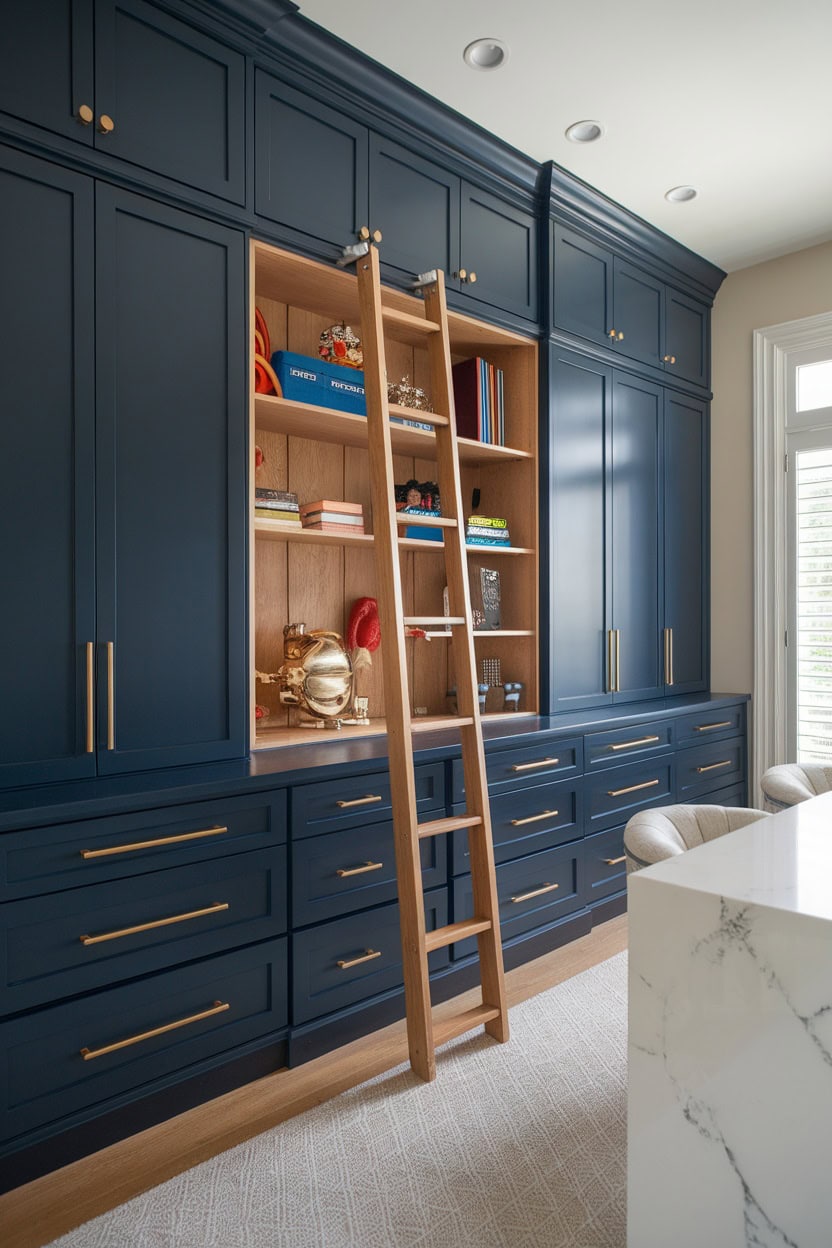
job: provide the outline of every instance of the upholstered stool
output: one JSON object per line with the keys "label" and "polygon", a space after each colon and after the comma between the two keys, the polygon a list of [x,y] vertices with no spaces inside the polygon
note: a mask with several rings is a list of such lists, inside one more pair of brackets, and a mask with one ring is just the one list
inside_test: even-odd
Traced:
{"label": "upholstered stool", "polygon": [[832,789],[832,767],[815,764],[788,763],[772,766],[763,775],[761,781],[765,810],[771,812],[780,811]]}
{"label": "upholstered stool", "polygon": [[664,807],[657,807],[639,812],[628,821],[624,833],[627,873],[631,872],[673,856],[758,820],[767,817],[766,812],[755,809],[701,805],[678,804]]}

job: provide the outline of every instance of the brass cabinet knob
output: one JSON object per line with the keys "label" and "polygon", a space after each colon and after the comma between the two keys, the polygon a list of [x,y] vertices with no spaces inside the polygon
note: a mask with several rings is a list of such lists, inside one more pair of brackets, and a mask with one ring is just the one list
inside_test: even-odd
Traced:
{"label": "brass cabinet knob", "polygon": [[369,239],[370,235],[370,231],[368,225],[362,225],[358,232],[358,237],[361,241],[365,241]]}
{"label": "brass cabinet knob", "polygon": [[624,338],[624,333],[622,332],[618,332],[616,336],[616,340],[621,342]]}
{"label": "brass cabinet knob", "polygon": [[453,277],[465,282],[467,278],[468,274],[466,269],[462,268],[454,272]]}
{"label": "brass cabinet knob", "polygon": [[383,238],[382,231],[379,229],[375,229],[372,234],[373,241],[377,244],[381,243]]}
{"label": "brass cabinet knob", "polygon": [[673,355],[664,355],[662,358],[664,363],[675,364],[676,362],[676,357]]}
{"label": "brass cabinet knob", "polygon": [[608,337],[614,342],[616,338],[616,330],[612,327],[608,333]]}
{"label": "brass cabinet knob", "polygon": [[472,271],[469,273],[468,280],[469,284],[474,284],[477,280],[477,276],[476,272]]}
{"label": "brass cabinet knob", "polygon": [[76,117],[82,125],[89,125],[93,120],[94,115],[91,107],[83,103],[78,109],[76,113]]}
{"label": "brass cabinet knob", "polygon": [[99,118],[98,127],[99,133],[106,135],[111,133],[114,129],[114,121],[108,114],[101,114]]}

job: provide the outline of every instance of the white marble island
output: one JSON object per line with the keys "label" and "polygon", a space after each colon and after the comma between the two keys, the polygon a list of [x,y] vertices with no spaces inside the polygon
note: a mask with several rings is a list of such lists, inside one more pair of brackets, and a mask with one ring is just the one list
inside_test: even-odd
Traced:
{"label": "white marble island", "polygon": [[628,1162],[628,1248],[758,1248],[830,1248],[832,1244],[832,792],[770,817],[629,877],[630,948]]}

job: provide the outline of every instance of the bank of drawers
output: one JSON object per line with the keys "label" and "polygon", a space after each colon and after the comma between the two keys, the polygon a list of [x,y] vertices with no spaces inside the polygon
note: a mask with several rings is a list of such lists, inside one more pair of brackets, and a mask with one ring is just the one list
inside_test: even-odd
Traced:
{"label": "bank of drawers", "polygon": [[[519,783],[514,791],[491,797],[490,804],[495,861],[501,863],[535,851],[557,846],[582,836],[582,798],[580,780],[546,784]],[[452,871],[455,876],[470,871],[467,832],[461,830],[453,832],[452,849]],[[454,808],[457,814],[464,812],[464,804]]]}
{"label": "bank of drawers", "polygon": [[746,767],[745,761],[746,755],[744,738],[733,737],[726,740],[712,740],[678,751],[676,758],[676,783],[677,801],[682,802],[703,799],[705,795],[718,789],[744,783]]}
{"label": "bank of drawers", "polygon": [[590,905],[626,888],[626,865],[623,842],[624,824],[587,836],[583,844],[584,862],[584,885],[586,902]]}
{"label": "bank of drawers", "polygon": [[[533,742],[514,748],[486,753],[486,770],[489,793],[492,797],[504,792],[516,791],[528,784],[536,785],[548,781],[580,776],[583,768],[583,740],[579,738]],[[456,804],[465,800],[464,780],[461,760],[455,760],[453,764],[451,800]]]}
{"label": "bank of drawers", "polygon": [[[351,827],[361,828],[368,824],[391,819],[392,812],[392,794],[390,773],[386,771],[336,780],[326,780],[293,788],[291,802],[291,826],[293,840]],[[445,801],[444,763],[419,765],[415,769],[415,783],[417,811],[420,817],[426,811],[444,807]]]}

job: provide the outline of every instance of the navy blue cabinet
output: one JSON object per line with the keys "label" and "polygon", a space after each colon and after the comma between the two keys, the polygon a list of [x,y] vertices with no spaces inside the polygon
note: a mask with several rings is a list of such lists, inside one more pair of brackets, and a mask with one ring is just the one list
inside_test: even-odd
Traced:
{"label": "navy blue cabinet", "polygon": [[[538,229],[535,215],[508,203],[499,197],[463,182],[461,193],[461,229],[460,262],[457,270],[459,287],[466,299],[508,311],[532,321],[539,320],[538,295]],[[480,310],[472,308],[472,315]]]}
{"label": "navy blue cabinet", "polygon": [[664,285],[640,269],[615,257],[613,264],[613,324],[609,338],[620,353],[646,364],[657,367],[661,366],[664,337]]}
{"label": "navy blue cabinet", "polygon": [[457,177],[406,147],[375,134],[371,134],[369,152],[369,205],[371,230],[381,230],[383,237],[380,253],[383,269],[392,276],[411,278],[434,267],[456,277],[460,243],[460,183]]}
{"label": "navy blue cabinet", "polygon": [[664,679],[667,692],[678,694],[705,690],[709,682],[708,558],[709,544],[709,405],[701,401],[666,391],[664,405],[664,593],[665,663]]}
{"label": "navy blue cabinet", "polygon": [[707,306],[668,287],[665,302],[665,347],[663,362],[667,373],[705,387],[710,383],[710,313]]}
{"label": "navy blue cabinet", "polygon": [[[0,111],[92,146],[95,133],[93,122],[94,91],[93,48],[93,0],[30,0],[26,3],[4,6],[2,37],[0,41]],[[90,112],[86,125],[77,115],[83,106]]]}

